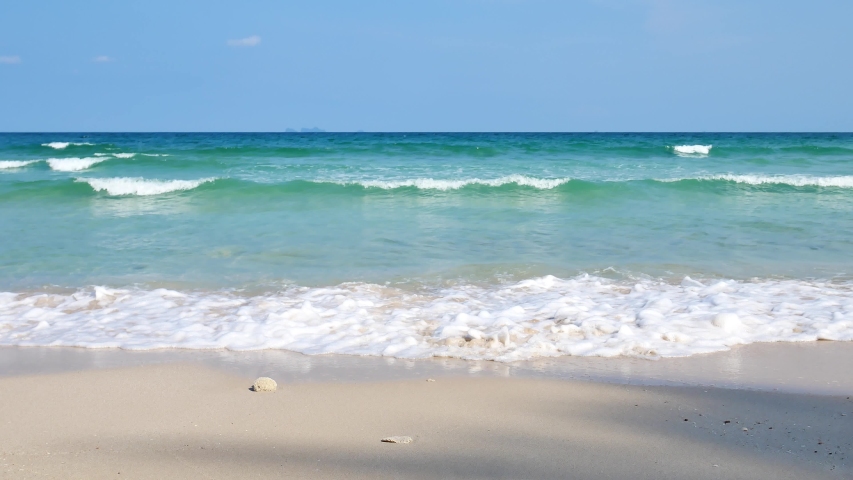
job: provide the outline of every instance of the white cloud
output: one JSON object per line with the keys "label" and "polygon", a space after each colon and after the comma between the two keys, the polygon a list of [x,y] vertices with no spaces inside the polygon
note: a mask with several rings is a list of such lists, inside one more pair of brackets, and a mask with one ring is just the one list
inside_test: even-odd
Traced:
{"label": "white cloud", "polygon": [[114,59],[108,56],[104,55],[99,55],[101,56],[97,56],[92,59],[93,62],[102,63],[110,62],[114,61]]}
{"label": "white cloud", "polygon": [[248,37],[240,39],[230,39],[226,42],[228,46],[237,47],[253,47],[261,43],[261,37],[257,35],[253,35]]}
{"label": "white cloud", "polygon": [[0,56],[0,63],[5,64],[16,64],[21,63],[21,58],[18,56]]}

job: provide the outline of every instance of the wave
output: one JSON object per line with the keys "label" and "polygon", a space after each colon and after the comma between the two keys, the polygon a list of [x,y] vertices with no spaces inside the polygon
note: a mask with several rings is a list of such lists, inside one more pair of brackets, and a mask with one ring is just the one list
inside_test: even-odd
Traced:
{"label": "wave", "polygon": [[770,175],[748,174],[740,175],[728,174],[700,177],[696,178],[699,180],[724,181],[752,185],[785,185],[797,187],[808,187],[810,186],[819,187],[853,188],[853,176],[834,176],[820,177],[804,175]]}
{"label": "wave", "polygon": [[677,154],[690,155],[708,155],[713,145],[680,145],[678,146],[672,146],[673,151]]}
{"label": "wave", "polygon": [[88,183],[95,191],[106,191],[108,195],[117,196],[133,195],[140,196],[144,196],[157,195],[176,191],[191,190],[205,183],[215,181],[217,178],[205,178],[197,180],[149,180],[142,178],[116,177],[118,178],[79,178],[75,181]]}
{"label": "wave", "polygon": [[795,187],[824,187],[853,188],[853,176],[770,175],[754,174],[720,174],[691,177],[648,179],[641,178],[586,180],[566,178],[538,178],[519,175],[512,175],[490,180],[483,180],[479,178],[455,180],[437,180],[430,178],[423,178],[400,180],[349,180],[345,181],[319,180],[309,181],[313,183],[327,183],[346,186],[355,185],[367,188],[393,189],[411,187],[423,190],[456,190],[471,186],[500,187],[506,185],[529,187],[545,190],[559,188],[583,189],[596,188],[607,188],[614,185],[623,184],[663,183],[668,184],[683,182],[718,182],[733,183],[756,186],[767,185],[783,185]]}
{"label": "wave", "polygon": [[39,162],[41,160],[34,160],[20,161],[9,160],[5,161],[0,161],[0,169],[10,169],[21,168],[31,164]]}
{"label": "wave", "polygon": [[174,148],[183,155],[196,157],[210,155],[251,157],[292,158],[313,157],[326,158],[428,157],[435,158],[507,158],[534,157],[551,160],[592,156],[646,158],[670,155],[708,155],[703,150],[713,143],[713,153],[725,158],[782,154],[789,157],[810,156],[849,156],[853,150],[850,134],[696,134],[674,133],[650,134],[367,134],[341,134],[312,135],[242,134],[171,134],[97,135],[92,138],[79,138],[85,142],[44,142],[51,137],[38,137],[37,141],[21,138],[22,149],[40,145],[60,149],[78,145],[112,146],[121,150],[129,147],[159,151]]}
{"label": "wave", "polygon": [[371,284],[352,283],[320,288],[293,287],[277,293],[243,297],[232,292],[182,292],[171,290],[122,290],[96,286],[70,295],[0,293],[0,345],[146,349],[167,348],[252,350],[257,349],[283,349],[309,354],[350,354],[406,358],[451,357],[505,361],[558,356],[595,356],[674,357],[725,350],[732,346],[758,342],[835,340],[853,342],[853,285],[790,280],[718,281],[705,284],[686,277],[679,285],[651,280],[628,282],[584,275],[569,279],[546,276],[508,285],[479,286],[471,285],[411,291]]}
{"label": "wave", "polygon": [[511,184],[542,189],[552,189],[566,183],[570,182],[571,178],[538,178],[521,175],[511,175],[493,179],[482,179],[476,178],[456,180],[446,179],[421,178],[401,180],[361,180],[339,181],[331,180],[325,181],[316,179],[315,183],[331,183],[341,185],[359,185],[366,188],[377,188],[389,190],[408,187],[412,187],[423,190],[456,190],[467,186],[476,185],[495,187]]}
{"label": "wave", "polygon": [[[42,196],[53,195],[89,196],[97,192],[103,192],[112,196],[135,195],[141,196],[161,194],[181,190],[192,190],[205,184],[205,189],[198,190],[198,195],[217,198],[252,198],[256,201],[290,195],[306,196],[344,195],[357,197],[382,194],[407,195],[425,195],[436,190],[422,190],[414,188],[410,191],[397,191],[378,188],[367,188],[357,183],[336,183],[320,181],[294,180],[281,183],[271,183],[224,177],[208,177],[190,180],[156,180],[139,177],[80,177],[73,179],[51,179],[23,181],[12,184],[5,193],[0,193],[0,201],[24,201],[32,195]],[[578,181],[571,181],[572,187],[567,184],[560,185],[580,195],[589,190],[600,188],[597,184]],[[470,188],[487,188],[486,192],[477,192],[483,195],[494,188],[511,189],[527,189],[531,188],[510,183],[499,187],[486,187],[471,185]],[[464,188],[446,192],[463,194]],[[82,184],[87,187],[82,189],[72,186]],[[536,192],[545,191],[540,189],[531,189]]]}
{"label": "wave", "polygon": [[[669,190],[679,191],[684,194],[695,192],[738,194],[734,189],[746,191],[754,190],[785,193],[794,188],[801,189],[804,194],[821,194],[823,188],[849,192],[853,185],[853,176],[829,176],[825,177],[798,175],[721,174],[683,178],[587,180],[560,178],[552,179],[512,176],[489,180],[474,179],[454,180],[417,179],[391,180],[289,180],[278,183],[227,177],[208,177],[193,179],[148,179],[141,177],[103,177],[14,182],[8,186],[3,198],[8,201],[14,198],[21,202],[30,195],[72,195],[87,196],[99,191],[115,196],[132,195],[143,196],[195,189],[204,184],[209,184],[197,194],[211,198],[252,198],[256,201],[290,195],[321,198],[326,195],[361,197],[374,195],[413,196],[425,195],[484,196],[547,195],[550,202],[577,202],[587,198],[646,198],[650,194],[662,194]],[[75,183],[86,183],[90,188],[70,188]],[[82,164],[57,166],[61,168],[82,168]]]}
{"label": "wave", "polygon": [[85,142],[50,142],[42,144],[42,146],[49,147],[55,149],[64,149],[71,145],[76,146],[82,146],[86,145],[90,146],[95,144],[91,143]]}
{"label": "wave", "polygon": [[[138,153],[95,153],[92,155],[99,157],[111,156],[116,158],[123,159],[129,159],[135,157]],[[156,157],[161,156],[169,156],[164,154],[144,154],[143,152],[142,156]]]}
{"label": "wave", "polygon": [[85,170],[96,164],[106,161],[107,157],[88,157],[84,158],[61,158],[63,159],[54,158],[48,159],[47,162],[51,169],[58,171],[63,171],[68,172]]}

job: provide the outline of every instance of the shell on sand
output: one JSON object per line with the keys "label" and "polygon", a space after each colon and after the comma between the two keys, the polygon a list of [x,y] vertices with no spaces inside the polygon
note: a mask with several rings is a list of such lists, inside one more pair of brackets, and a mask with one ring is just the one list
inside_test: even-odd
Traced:
{"label": "shell on sand", "polygon": [[407,444],[412,442],[414,440],[408,436],[392,436],[381,439],[381,442],[388,443],[396,443]]}
{"label": "shell on sand", "polygon": [[273,379],[266,377],[260,377],[253,383],[252,390],[256,392],[275,392],[277,388],[277,383]]}

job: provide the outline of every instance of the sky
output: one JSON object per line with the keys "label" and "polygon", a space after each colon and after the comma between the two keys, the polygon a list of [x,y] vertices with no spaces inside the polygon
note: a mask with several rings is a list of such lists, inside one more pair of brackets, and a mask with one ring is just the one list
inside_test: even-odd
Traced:
{"label": "sky", "polygon": [[87,0],[78,2],[4,0],[0,13],[0,131],[279,131],[309,127],[337,131],[853,131],[853,3],[849,0],[598,0],[246,1]]}

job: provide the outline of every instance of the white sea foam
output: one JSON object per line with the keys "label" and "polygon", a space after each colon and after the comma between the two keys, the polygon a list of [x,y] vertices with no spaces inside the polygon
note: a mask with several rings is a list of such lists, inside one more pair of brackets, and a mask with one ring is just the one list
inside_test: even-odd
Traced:
{"label": "white sea foam", "polygon": [[[138,154],[136,153],[95,153],[94,156],[113,156],[117,158],[132,158]],[[152,154],[142,153],[138,155],[153,157],[170,156],[167,154]]]}
{"label": "white sea foam", "polygon": [[38,162],[39,160],[16,161],[14,160],[5,160],[0,162],[0,169],[10,169],[21,168],[34,163]]}
{"label": "white sea foam", "polygon": [[428,178],[423,178],[400,180],[361,180],[320,182],[324,183],[334,183],[344,185],[360,185],[367,188],[394,189],[405,187],[413,187],[426,190],[442,190],[442,191],[459,189],[471,185],[480,185],[496,187],[508,184],[516,184],[522,186],[527,186],[539,189],[552,189],[572,180],[568,178],[559,178],[553,179],[529,177],[522,175],[515,174],[494,179],[483,179],[475,178],[456,180],[448,180]]}
{"label": "white sea foam", "polygon": [[115,178],[78,178],[77,182],[86,182],[96,191],[105,191],[110,195],[116,196],[129,195],[145,196],[162,194],[177,191],[188,190],[193,189],[204,183],[216,180],[216,178],[206,178],[195,180],[152,180],[141,178],[117,177]]}
{"label": "white sea foam", "polygon": [[787,185],[801,187],[807,186],[853,188],[853,176],[834,176],[820,177],[805,175],[762,175],[752,174],[742,175],[727,174],[702,177],[699,180],[722,180],[753,185],[775,184],[776,185]]}
{"label": "white sea foam", "polygon": [[169,290],[115,290],[98,286],[69,295],[0,293],[0,345],[106,347],[133,349],[173,348],[250,350],[255,349],[282,349],[311,354],[329,353],[419,358],[435,356],[508,361],[564,355],[670,357],[725,350],[734,345],[758,342],[831,340],[853,341],[853,284],[771,280],[749,282],[719,281],[704,284],[686,277],[680,285],[648,280],[628,283],[585,275],[566,280],[548,276],[508,285],[485,287],[471,285],[415,292],[371,284],[347,284],[326,288],[292,288],[273,294],[246,297],[226,292],[180,292]]}
{"label": "white sea foam", "polygon": [[712,149],[712,145],[680,145],[672,147],[674,152],[677,154],[690,155],[708,155]]}
{"label": "white sea foam", "polygon": [[58,171],[64,171],[68,172],[85,170],[98,163],[106,161],[107,157],[88,157],[84,158],[53,158],[46,160],[51,169]]}
{"label": "white sea foam", "polygon": [[77,146],[90,145],[95,145],[87,142],[51,142],[47,143],[41,145],[44,146],[56,149],[64,149],[71,145]]}

